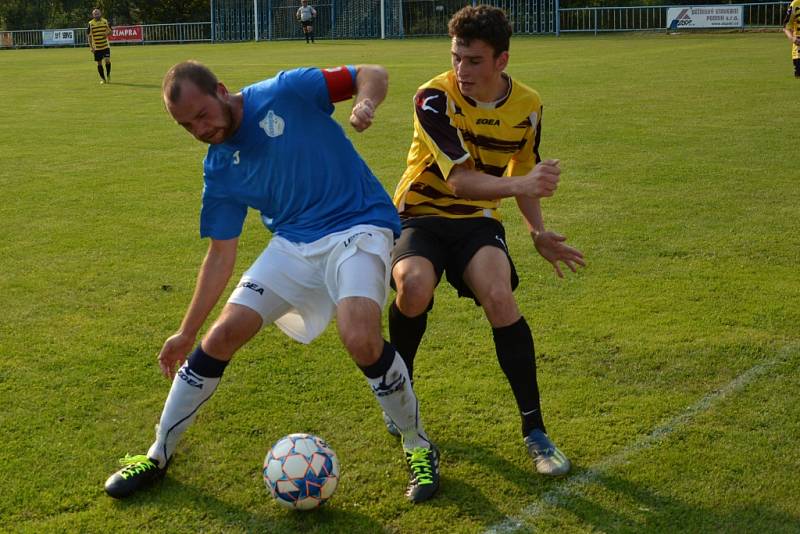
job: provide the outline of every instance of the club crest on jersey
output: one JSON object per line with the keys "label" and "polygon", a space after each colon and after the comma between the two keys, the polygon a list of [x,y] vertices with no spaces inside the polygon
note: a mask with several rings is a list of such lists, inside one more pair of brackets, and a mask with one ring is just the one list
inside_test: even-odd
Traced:
{"label": "club crest on jersey", "polygon": [[275,114],[273,110],[269,110],[266,116],[259,122],[259,126],[263,129],[268,136],[274,138],[283,134],[285,124],[283,119],[279,116]]}

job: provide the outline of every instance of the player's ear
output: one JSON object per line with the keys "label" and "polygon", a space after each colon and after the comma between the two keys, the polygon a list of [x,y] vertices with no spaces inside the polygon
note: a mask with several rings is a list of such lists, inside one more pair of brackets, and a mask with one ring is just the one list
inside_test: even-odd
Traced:
{"label": "player's ear", "polygon": [[222,82],[218,82],[217,86],[216,93],[218,97],[222,98],[226,97],[229,93],[229,92],[226,87]]}
{"label": "player's ear", "polygon": [[509,51],[504,51],[496,58],[496,65],[499,70],[503,71],[507,67],[509,58]]}

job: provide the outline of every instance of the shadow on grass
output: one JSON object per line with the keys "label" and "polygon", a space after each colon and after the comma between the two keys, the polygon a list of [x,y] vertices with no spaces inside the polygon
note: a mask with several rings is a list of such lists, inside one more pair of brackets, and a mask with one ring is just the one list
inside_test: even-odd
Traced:
{"label": "shadow on grass", "polygon": [[[486,491],[491,491],[484,481],[477,480],[473,482],[449,477],[447,471],[448,461],[474,464],[482,471],[488,471],[499,475],[518,487],[525,494],[527,501],[532,501],[549,490],[556,481],[536,474],[532,462],[529,469],[521,468],[507,458],[497,455],[496,450],[460,440],[440,440],[436,442],[442,452],[442,483],[439,494],[429,505],[434,506],[457,507],[461,515],[470,517],[476,523],[488,525],[505,519],[507,511],[500,511],[486,495]],[[526,454],[523,448],[521,454]]]}
{"label": "shadow on grass", "polygon": [[[602,473],[581,488],[601,488],[605,492],[613,494],[613,498],[601,497],[603,505],[595,501],[589,496],[597,492],[578,489],[549,502],[552,507],[566,511],[586,524],[602,531],[611,530],[615,532],[720,532],[731,533],[744,532],[800,533],[800,514],[794,516],[758,505],[732,508],[721,503],[719,508],[691,504],[673,497],[661,495],[640,485],[614,475]],[[609,507],[609,502],[619,503],[616,507]]]}
{"label": "shadow on grass", "polygon": [[[266,491],[258,497],[259,501],[249,508],[239,503],[229,502],[204,489],[185,484],[168,476],[153,486],[127,499],[114,502],[117,509],[122,512],[135,510],[148,515],[171,516],[173,520],[180,522],[180,531],[232,531],[283,533],[341,533],[346,534],[383,532],[383,527],[368,516],[358,512],[325,506],[310,512],[284,510],[274,503]],[[258,511],[263,506],[264,512]],[[154,526],[148,522],[148,527]]]}

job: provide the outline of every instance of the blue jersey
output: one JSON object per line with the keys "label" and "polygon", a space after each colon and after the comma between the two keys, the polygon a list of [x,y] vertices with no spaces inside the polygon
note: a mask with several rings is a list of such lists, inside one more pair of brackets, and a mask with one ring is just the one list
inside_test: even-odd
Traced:
{"label": "blue jersey", "polygon": [[358,154],[341,127],[331,116],[334,109],[332,102],[351,97],[354,92],[356,71],[351,66],[334,69],[305,68],[281,72],[274,77],[246,87],[243,91],[243,117],[236,133],[222,144],[210,145],[204,163],[204,187],[200,223],[201,236],[221,240],[239,237],[249,206],[260,211],[263,222],[271,232],[293,242],[308,243],[358,224],[370,224],[391,229],[397,237],[400,231],[399,217],[386,191]]}

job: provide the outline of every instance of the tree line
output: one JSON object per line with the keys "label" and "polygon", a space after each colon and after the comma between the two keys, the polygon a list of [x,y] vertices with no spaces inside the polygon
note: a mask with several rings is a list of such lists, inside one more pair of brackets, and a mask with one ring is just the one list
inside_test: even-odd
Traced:
{"label": "tree line", "polygon": [[210,0],[0,0],[0,29],[12,30],[85,27],[94,8],[99,8],[112,25],[146,24],[208,21],[210,17]]}

